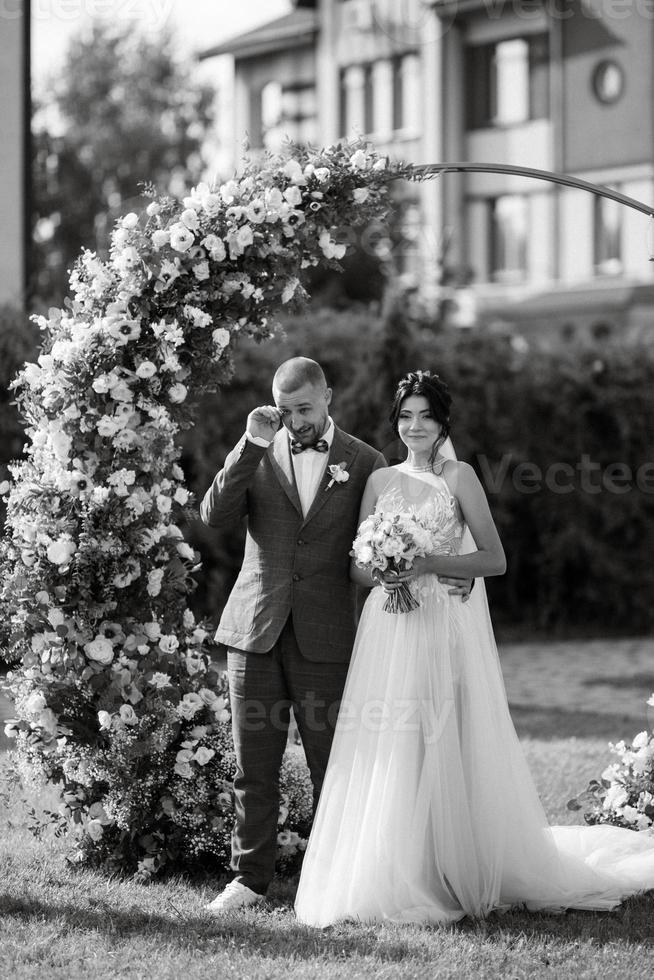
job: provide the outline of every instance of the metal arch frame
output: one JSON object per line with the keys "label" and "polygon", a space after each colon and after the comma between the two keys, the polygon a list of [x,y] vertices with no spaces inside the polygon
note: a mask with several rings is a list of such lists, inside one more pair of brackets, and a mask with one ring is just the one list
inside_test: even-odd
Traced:
{"label": "metal arch frame", "polygon": [[452,163],[414,165],[411,169],[414,176],[427,178],[450,172],[473,172],[496,173],[534,178],[578,189],[613,200],[623,205],[644,213],[650,217],[654,217],[654,207],[646,204],[610,188],[568,175],[534,168],[490,163],[475,163],[456,162]]}

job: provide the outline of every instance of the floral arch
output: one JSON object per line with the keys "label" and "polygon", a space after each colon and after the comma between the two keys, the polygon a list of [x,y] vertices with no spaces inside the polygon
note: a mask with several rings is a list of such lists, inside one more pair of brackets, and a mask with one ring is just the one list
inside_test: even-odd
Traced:
{"label": "floral arch", "polygon": [[[7,486],[7,533],[2,545],[2,603],[5,657],[16,665],[7,679],[18,717],[10,725],[21,770],[63,786],[59,830],[73,831],[79,859],[148,876],[172,861],[187,866],[196,858],[227,860],[232,808],[229,715],[224,681],[207,656],[207,631],[186,605],[198,556],[185,541],[178,524],[192,513],[175,436],[194,422],[194,405],[202,393],[216,389],[231,376],[233,341],[244,336],[262,340],[274,335],[276,311],[302,304],[301,269],[318,264],[337,266],[347,247],[337,241],[337,231],[383,218],[390,178],[410,174],[410,167],[392,166],[359,142],[317,152],[294,147],[290,156],[269,160],[216,188],[201,184],[181,201],[153,196],[141,214],[131,213],[116,222],[108,261],[84,251],[70,277],[73,299],[38,320],[44,336],[38,361],[26,365],[13,384],[26,425],[26,458],[12,465],[13,482]],[[280,858],[293,857],[309,822],[307,778],[290,766],[280,820]]]}

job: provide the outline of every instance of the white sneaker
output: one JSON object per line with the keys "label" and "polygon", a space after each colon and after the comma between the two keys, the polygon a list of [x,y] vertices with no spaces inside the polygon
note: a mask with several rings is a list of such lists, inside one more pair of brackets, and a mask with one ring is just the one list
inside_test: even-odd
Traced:
{"label": "white sneaker", "polygon": [[264,896],[254,891],[235,879],[227,885],[224,890],[220,893],[209,903],[204,906],[205,910],[214,915],[218,915],[223,913],[248,907],[264,901]]}

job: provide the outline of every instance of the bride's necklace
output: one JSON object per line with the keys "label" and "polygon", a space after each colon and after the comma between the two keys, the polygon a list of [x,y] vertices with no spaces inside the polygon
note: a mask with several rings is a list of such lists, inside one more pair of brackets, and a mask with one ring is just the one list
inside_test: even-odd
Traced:
{"label": "bride's necklace", "polygon": [[404,465],[408,471],[417,473],[422,472],[431,472],[436,473],[437,468],[440,469],[445,461],[442,459],[440,460],[436,460],[432,463],[425,464],[418,466],[413,465],[405,461]]}

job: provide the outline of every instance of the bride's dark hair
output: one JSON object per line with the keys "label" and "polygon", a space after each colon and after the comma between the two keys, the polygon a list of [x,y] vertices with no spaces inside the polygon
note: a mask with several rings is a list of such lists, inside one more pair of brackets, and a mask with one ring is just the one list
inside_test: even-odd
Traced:
{"label": "bride's dark hair", "polygon": [[432,374],[428,371],[419,370],[409,373],[399,381],[394,397],[389,419],[396,435],[398,435],[398,422],[402,405],[407,398],[414,395],[425,397],[433,417],[441,426],[441,435],[434,446],[432,464],[439,447],[450,434],[450,410],[452,399],[447,384],[436,374]]}

